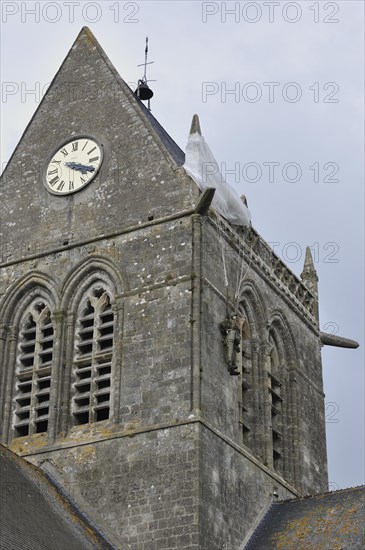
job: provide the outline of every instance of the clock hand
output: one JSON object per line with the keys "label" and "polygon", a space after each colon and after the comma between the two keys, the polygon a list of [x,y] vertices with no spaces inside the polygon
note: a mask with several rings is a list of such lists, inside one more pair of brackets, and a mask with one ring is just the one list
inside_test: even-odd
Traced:
{"label": "clock hand", "polygon": [[66,166],[74,170],[80,171],[84,176],[87,172],[91,172],[95,171],[95,167],[91,166],[86,166],[80,163],[70,162],[66,162],[65,165]]}

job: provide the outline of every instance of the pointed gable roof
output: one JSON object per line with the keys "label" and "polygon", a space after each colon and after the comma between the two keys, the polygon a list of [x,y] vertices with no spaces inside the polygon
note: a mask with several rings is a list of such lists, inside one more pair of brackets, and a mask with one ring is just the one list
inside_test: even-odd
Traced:
{"label": "pointed gable roof", "polygon": [[149,123],[151,128],[155,131],[156,135],[160,141],[164,146],[174,160],[177,166],[182,166],[185,161],[185,154],[172,138],[165,130],[157,120],[152,114],[145,106],[140,99],[136,97],[138,103],[140,107],[142,112],[147,119]]}
{"label": "pointed gable roof", "polygon": [[[166,131],[138,97],[134,93],[119,74],[93,33],[86,25],[81,30],[59,69],[53,79],[48,89],[50,90],[57,79],[65,64],[73,54],[72,52],[77,48],[91,51],[92,49],[96,49],[101,58],[115,78],[116,83],[124,92],[136,109],[136,112],[140,115],[141,119],[159,144],[178,166],[182,166],[185,161],[185,154],[172,138]],[[21,142],[42,104],[47,101],[47,91],[41,102],[24,131],[19,142]],[[17,146],[9,160],[9,164],[17,148]],[[69,92],[72,93],[71,86]],[[69,84],[75,84],[70,82]]]}
{"label": "pointed gable roof", "polygon": [[[0,215],[4,218],[3,237],[17,258],[17,243],[24,243],[29,251],[37,248],[42,238],[42,250],[55,249],[70,241],[79,243],[123,230],[151,219],[159,219],[190,209],[199,193],[182,167],[185,157],[183,152],[121,77],[90,30],[84,26],[50,85],[43,99],[24,132],[4,172],[0,189]],[[44,184],[45,171],[54,151],[77,136],[90,136],[103,145],[104,156],[102,165],[92,182],[76,193],[62,198],[51,196]],[[10,212],[22,213],[12,220]],[[29,223],[33,229],[29,233]]]}
{"label": "pointed gable roof", "polygon": [[96,48],[110,70],[114,75],[116,80],[132,103],[136,106],[136,111],[139,115],[151,133],[154,134],[155,139],[163,146],[179,167],[184,164],[185,158],[185,154],[152,114],[146,107],[142,101],[138,98],[118,73],[94,35],[89,28],[85,26],[81,30],[71,50],[77,45],[85,43],[88,47],[91,45]]}
{"label": "pointed gable roof", "polygon": [[55,550],[64,550],[68,548],[83,550],[101,549],[110,550],[116,550],[115,546],[109,541],[104,534],[75,507],[73,502],[60,493],[40,469],[34,466],[4,447],[0,444],[0,471],[2,504],[0,518],[1,547],[12,550],[36,548],[40,550],[51,548]]}

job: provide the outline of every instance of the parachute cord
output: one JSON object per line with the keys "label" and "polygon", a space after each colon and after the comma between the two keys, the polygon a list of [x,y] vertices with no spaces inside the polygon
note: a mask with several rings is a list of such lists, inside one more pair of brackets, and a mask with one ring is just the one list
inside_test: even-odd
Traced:
{"label": "parachute cord", "polygon": [[225,242],[223,236],[223,228],[222,223],[219,217],[217,217],[217,223],[219,238],[219,243],[220,241],[222,259],[224,274],[225,286],[227,290],[229,285],[228,279],[227,272],[226,260],[225,249]]}
{"label": "parachute cord", "polygon": [[238,302],[239,293],[241,282],[243,270],[244,262],[244,258],[242,253],[242,259],[241,256],[241,251],[239,248],[238,261],[237,271],[236,286],[235,293],[234,297],[236,302]]}
{"label": "parachute cord", "polygon": [[[241,292],[242,285],[247,276],[252,263],[253,255],[253,250],[250,246],[249,253],[249,259],[247,267],[244,273],[244,250],[240,248],[238,253],[239,263],[237,271],[236,287],[234,297],[235,304],[234,305],[236,312],[238,312],[239,301],[239,297]],[[228,290],[229,282],[227,272],[227,268],[225,248],[225,243],[223,225],[222,221],[218,215],[217,217],[217,224],[219,239],[220,244],[224,275],[225,286],[227,291],[227,298],[228,296]],[[241,249],[243,254],[241,256]]]}
{"label": "parachute cord", "polygon": [[[253,254],[252,246],[250,249],[250,255],[248,264],[245,272],[242,276],[243,271],[244,261],[244,256],[242,251],[242,253],[241,270],[240,268],[239,283],[238,280],[238,276],[237,279],[237,284],[236,288],[235,299],[237,303],[237,308],[238,306],[238,300],[241,292],[241,288],[244,281],[251,266]],[[241,257],[240,254],[239,257]]]}

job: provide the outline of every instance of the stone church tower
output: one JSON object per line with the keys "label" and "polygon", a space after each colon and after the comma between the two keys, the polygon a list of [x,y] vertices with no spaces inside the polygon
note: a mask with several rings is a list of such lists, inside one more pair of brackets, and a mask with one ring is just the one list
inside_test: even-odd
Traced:
{"label": "stone church tower", "polygon": [[1,179],[1,253],[0,330],[2,443],[48,472],[103,529],[113,534],[118,549],[239,549],[270,500],[320,492],[327,488],[324,405],[318,317],[317,277],[308,251],[301,281],[287,268],[252,227],[233,226],[216,213],[183,168],[184,154],[115,71],[89,29],[83,28],[22,137]]}

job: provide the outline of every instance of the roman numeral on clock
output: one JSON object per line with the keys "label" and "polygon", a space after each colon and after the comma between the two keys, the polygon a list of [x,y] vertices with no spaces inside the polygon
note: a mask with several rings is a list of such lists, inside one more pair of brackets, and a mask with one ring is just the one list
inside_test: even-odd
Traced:
{"label": "roman numeral on clock", "polygon": [[58,173],[58,169],[57,168],[53,170],[49,172],[48,171],[48,175],[52,175]]}
{"label": "roman numeral on clock", "polygon": [[62,150],[61,148],[61,153],[65,156],[69,155],[68,154],[67,150],[65,149],[67,148],[63,148]]}
{"label": "roman numeral on clock", "polygon": [[70,181],[69,184],[69,190],[73,190],[74,188],[74,182]]}
{"label": "roman numeral on clock", "polygon": [[73,142],[72,145],[72,152],[74,152],[78,150],[78,142]]}
{"label": "roman numeral on clock", "polygon": [[51,180],[50,179],[49,183],[52,187],[58,182],[60,178],[57,176],[56,176]]}
{"label": "roman numeral on clock", "polygon": [[59,185],[58,184],[57,190],[60,191],[62,190],[65,184],[65,181],[62,180]]}
{"label": "roman numeral on clock", "polygon": [[95,149],[96,151],[96,146],[94,147],[88,152],[87,153],[89,156]]}
{"label": "roman numeral on clock", "polygon": [[96,161],[99,159],[99,156],[97,156],[89,159],[89,163]]}

